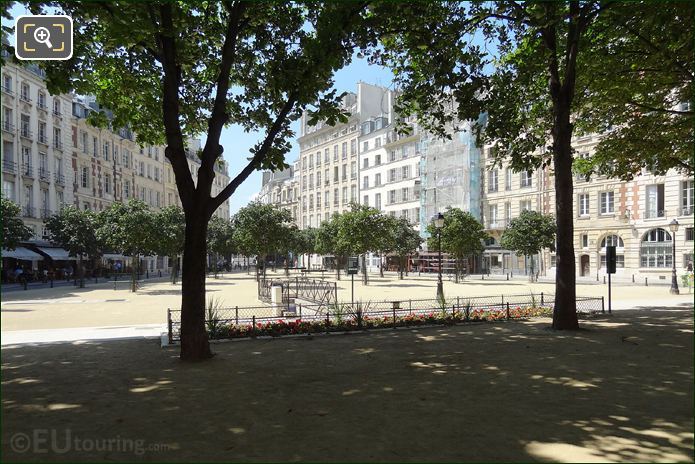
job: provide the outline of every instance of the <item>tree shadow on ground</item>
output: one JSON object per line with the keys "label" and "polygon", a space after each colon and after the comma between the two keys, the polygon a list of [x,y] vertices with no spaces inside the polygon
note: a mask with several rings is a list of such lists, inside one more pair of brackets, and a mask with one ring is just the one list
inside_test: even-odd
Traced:
{"label": "tree shadow on ground", "polygon": [[[585,330],[573,332],[547,331],[549,320],[379,331],[356,334],[242,341],[212,345],[217,354],[209,363],[181,364],[176,348],[160,349],[157,341],[105,341],[3,348],[2,452],[7,460],[102,460],[135,459],[165,461],[214,460],[275,461],[301,460],[344,461],[541,461],[568,462],[597,460],[634,461],[693,461],[693,376],[692,311],[679,309],[621,312],[581,322]],[[65,430],[82,439],[124,438],[141,441],[147,449],[140,455],[116,450],[37,454],[12,450],[12,437],[21,432],[33,437],[36,430],[56,430],[63,435]]]}

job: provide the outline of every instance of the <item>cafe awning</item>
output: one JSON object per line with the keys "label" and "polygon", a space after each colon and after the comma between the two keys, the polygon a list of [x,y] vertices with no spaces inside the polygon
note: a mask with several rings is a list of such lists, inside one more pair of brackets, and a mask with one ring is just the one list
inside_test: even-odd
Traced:
{"label": "cafe awning", "polygon": [[22,247],[18,247],[13,250],[2,249],[2,258],[13,258],[21,260],[34,261],[39,261],[44,259],[41,255],[26,248]]}
{"label": "cafe awning", "polygon": [[37,247],[41,252],[46,254],[53,260],[77,260],[77,258],[69,256],[69,251],[60,248]]}

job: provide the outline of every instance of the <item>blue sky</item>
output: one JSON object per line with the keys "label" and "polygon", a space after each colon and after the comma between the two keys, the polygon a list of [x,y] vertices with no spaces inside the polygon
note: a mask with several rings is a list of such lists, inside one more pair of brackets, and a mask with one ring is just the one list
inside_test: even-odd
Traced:
{"label": "blue sky", "polygon": [[[265,133],[246,133],[241,127],[231,126],[223,130],[220,142],[224,148],[224,158],[228,162],[230,178],[232,178],[246,165],[249,154],[249,149],[264,137]],[[355,91],[357,82],[362,81],[379,85],[390,86],[392,82],[392,73],[387,69],[377,66],[370,66],[365,59],[354,59],[350,65],[337,72],[335,76],[335,87],[339,93],[343,91]],[[231,213],[235,213],[240,208],[247,204],[254,194],[260,190],[262,177],[260,171],[256,171],[240,186],[230,200]],[[299,156],[299,147],[295,139],[292,144],[292,149],[286,156],[286,162],[291,163]],[[24,14],[30,14],[27,8],[16,3],[10,11],[14,17]],[[299,134],[299,125],[297,121],[292,126],[296,133]],[[3,18],[2,25],[10,23]]]}

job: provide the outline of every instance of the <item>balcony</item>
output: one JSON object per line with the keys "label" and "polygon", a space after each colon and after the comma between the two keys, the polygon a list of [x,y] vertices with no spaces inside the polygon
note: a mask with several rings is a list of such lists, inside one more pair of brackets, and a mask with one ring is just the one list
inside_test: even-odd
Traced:
{"label": "balcony", "polygon": [[20,100],[25,102],[27,103],[31,103],[31,99],[27,94],[23,93],[21,93],[20,96]]}
{"label": "balcony", "polygon": [[40,110],[45,111],[47,111],[48,107],[47,106],[44,102],[39,101],[37,104],[37,108]]}
{"label": "balcony", "polygon": [[30,165],[25,164],[22,168],[22,175],[29,178],[34,178],[33,169],[34,168]]}
{"label": "balcony", "polygon": [[46,219],[50,218],[53,214],[52,210],[46,209],[45,208],[40,210],[40,216],[42,219]]}
{"label": "balcony", "polygon": [[486,221],[486,229],[491,230],[502,230],[506,228],[506,221],[501,219],[496,219],[494,220],[490,220]]}
{"label": "balcony", "polygon": [[55,174],[55,184],[60,186],[64,186],[65,184],[65,176],[62,174]]}
{"label": "balcony", "polygon": [[10,133],[14,132],[14,125],[9,121],[3,121],[2,124],[2,130]]}
{"label": "balcony", "polygon": [[44,135],[39,134],[38,139],[37,138],[38,143],[45,144],[43,145],[48,145],[47,137]]}
{"label": "balcony", "polygon": [[23,127],[20,132],[20,136],[27,139],[32,139],[32,131],[25,127]]}
{"label": "balcony", "polygon": [[644,211],[644,218],[646,219],[650,219],[661,218],[665,217],[665,210],[648,210]]}
{"label": "balcony", "polygon": [[688,216],[693,215],[694,211],[695,213],[695,208],[692,206],[681,207],[681,216]]}
{"label": "balcony", "polygon": [[53,111],[53,115],[58,117],[62,117],[62,112],[59,110],[54,109]]}
{"label": "balcony", "polygon": [[2,88],[2,93],[6,95],[13,96],[14,94],[11,88],[3,85]]}
{"label": "balcony", "polygon": [[34,208],[30,206],[24,206],[22,209],[23,216],[26,217],[34,217]]}
{"label": "balcony", "polygon": [[48,169],[41,167],[39,169],[39,179],[42,181],[46,182],[50,182],[50,173]]}
{"label": "balcony", "polygon": [[54,149],[62,151],[63,149],[63,145],[61,141],[57,139],[54,139],[53,144]]}
{"label": "balcony", "polygon": [[11,160],[4,159],[2,165],[3,172],[10,173],[16,173],[17,163]]}

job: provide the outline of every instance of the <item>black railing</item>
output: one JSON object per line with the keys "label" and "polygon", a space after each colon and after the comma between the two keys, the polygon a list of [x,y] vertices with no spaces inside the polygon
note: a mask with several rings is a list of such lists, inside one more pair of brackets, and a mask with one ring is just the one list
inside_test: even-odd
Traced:
{"label": "black railing", "polygon": [[[375,301],[352,303],[334,303],[330,305],[304,304],[290,304],[280,317],[277,313],[278,309],[268,306],[244,307],[225,307],[206,310],[205,323],[210,339],[218,339],[262,336],[275,336],[372,329],[492,321],[504,321],[553,316],[554,295],[536,294],[484,296],[478,297],[456,297],[441,301],[435,299]],[[586,317],[605,311],[603,297],[577,297],[577,311],[580,317]],[[168,338],[171,344],[180,339],[180,310],[167,309]]]}
{"label": "black railing", "polygon": [[269,279],[261,278],[258,283],[258,297],[261,301],[271,302],[271,290],[273,286],[282,286],[282,303],[289,304],[292,299],[297,299],[307,301],[319,305],[327,305],[334,304],[337,300],[337,284],[334,282],[312,279],[304,277],[296,277],[293,279]]}
{"label": "black railing", "polygon": [[25,164],[22,168],[22,175],[32,178],[34,177],[33,171],[33,167],[31,165]]}
{"label": "black railing", "polygon": [[57,174],[56,172],[55,177],[55,183],[58,185],[65,185],[65,176],[62,174]]}
{"label": "black railing", "polygon": [[39,170],[39,176],[40,180],[46,181],[46,182],[50,181],[50,173],[47,168],[40,167]]}
{"label": "black railing", "polygon": [[16,169],[17,163],[11,160],[8,160],[4,159],[2,164],[3,170],[4,171],[10,173],[15,173]]}
{"label": "black railing", "polygon": [[20,136],[26,138],[32,138],[32,131],[28,129],[24,128],[22,128],[20,132]]}
{"label": "black railing", "polygon": [[9,132],[14,132],[14,126],[11,122],[7,121],[3,121],[2,125],[2,129]]}

